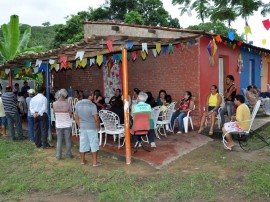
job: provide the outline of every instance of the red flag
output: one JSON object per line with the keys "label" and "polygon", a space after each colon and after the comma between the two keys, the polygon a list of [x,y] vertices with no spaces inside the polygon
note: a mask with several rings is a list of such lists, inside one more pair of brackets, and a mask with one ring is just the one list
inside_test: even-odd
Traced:
{"label": "red flag", "polygon": [[265,19],[267,20],[262,21],[263,24],[267,31],[268,29],[269,31],[270,25],[270,20],[269,19]]}

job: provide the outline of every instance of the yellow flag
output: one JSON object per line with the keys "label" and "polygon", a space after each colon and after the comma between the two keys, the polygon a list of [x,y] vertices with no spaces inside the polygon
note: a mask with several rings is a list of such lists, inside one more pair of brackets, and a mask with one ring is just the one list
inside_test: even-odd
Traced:
{"label": "yellow flag", "polygon": [[81,65],[84,69],[86,67],[87,63],[87,58],[83,58],[81,62]]}
{"label": "yellow flag", "polygon": [[50,69],[51,67],[51,70],[55,69],[56,71],[56,65],[58,64],[51,64]]}
{"label": "yellow flag", "polygon": [[266,43],[266,39],[262,39],[262,44],[265,45]]}
{"label": "yellow flag", "polygon": [[97,55],[97,57],[96,61],[99,66],[101,66],[101,65],[103,61],[103,55]]}
{"label": "yellow flag", "polygon": [[251,30],[250,26],[245,26],[244,31],[245,29],[245,34],[248,35],[246,34],[251,34]]}
{"label": "yellow flag", "polygon": [[76,68],[80,68],[81,67],[81,63],[80,60],[76,60]]}
{"label": "yellow flag", "polygon": [[1,78],[5,78],[6,76],[5,71],[1,71]]}
{"label": "yellow flag", "polygon": [[160,54],[161,50],[161,44],[160,43],[156,43],[156,49],[158,54]]}
{"label": "yellow flag", "polygon": [[145,51],[141,51],[141,56],[143,60],[145,60],[147,55],[146,56],[146,52]]}

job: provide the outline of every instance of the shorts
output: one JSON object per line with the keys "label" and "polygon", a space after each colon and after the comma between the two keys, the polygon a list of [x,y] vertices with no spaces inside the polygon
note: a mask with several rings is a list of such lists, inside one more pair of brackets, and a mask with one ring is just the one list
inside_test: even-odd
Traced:
{"label": "shorts", "polygon": [[80,152],[89,152],[87,151],[95,152],[99,150],[99,144],[98,133],[96,129],[94,130],[90,130],[91,129],[87,130],[80,130]]}
{"label": "shorts", "polygon": [[0,126],[7,126],[7,118],[5,117],[0,117]]}
{"label": "shorts", "polygon": [[243,132],[243,131],[240,127],[239,125],[234,122],[228,122],[224,124],[224,126],[225,130],[229,133],[236,132]]}
{"label": "shorts", "polygon": [[[208,106],[208,112],[209,112],[215,108],[214,106]],[[221,108],[219,107],[215,110],[213,111],[217,113],[219,112],[217,111]]]}

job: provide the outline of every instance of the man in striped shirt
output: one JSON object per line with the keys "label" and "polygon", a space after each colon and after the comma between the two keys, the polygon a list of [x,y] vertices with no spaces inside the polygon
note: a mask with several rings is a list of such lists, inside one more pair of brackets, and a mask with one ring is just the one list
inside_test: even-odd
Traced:
{"label": "man in striped shirt", "polygon": [[7,120],[8,120],[8,126],[11,140],[14,141],[15,139],[14,123],[15,123],[17,132],[18,134],[18,139],[21,140],[22,140],[23,136],[22,124],[20,115],[18,111],[17,104],[17,99],[15,95],[12,91],[12,87],[8,86],[6,88],[6,94],[5,92],[2,96],[2,99]]}

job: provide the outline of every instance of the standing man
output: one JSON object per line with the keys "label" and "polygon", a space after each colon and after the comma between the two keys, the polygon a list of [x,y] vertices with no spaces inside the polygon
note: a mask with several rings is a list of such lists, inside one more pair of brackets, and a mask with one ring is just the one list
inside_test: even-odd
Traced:
{"label": "standing man", "polygon": [[75,111],[75,120],[80,129],[80,148],[81,164],[84,165],[86,164],[85,155],[86,152],[91,151],[92,153],[92,163],[93,167],[101,166],[102,164],[97,161],[97,152],[99,149],[98,131],[100,130],[100,123],[99,118],[97,112],[97,108],[95,104],[91,101],[94,99],[94,95],[92,91],[84,91],[83,94],[83,99],[76,104]]}
{"label": "standing man", "polygon": [[2,96],[2,99],[6,116],[8,123],[9,130],[10,136],[12,141],[16,140],[15,139],[14,123],[15,123],[17,132],[18,134],[18,139],[21,140],[22,140],[23,136],[22,124],[20,115],[17,108],[17,99],[16,95],[12,92],[12,88],[11,86],[7,86],[6,89],[6,94],[5,92]]}
{"label": "standing man", "polygon": [[35,96],[35,90],[33,89],[29,89],[28,92],[29,96],[26,99],[27,106],[28,110],[27,116],[28,124],[28,134],[31,142],[34,142],[35,138],[34,131],[34,118],[30,111],[30,103],[31,99]]}
{"label": "standing man", "polygon": [[41,148],[46,149],[48,149],[52,147],[49,145],[47,140],[48,136],[48,111],[47,107],[48,103],[47,98],[43,95],[45,95],[45,88],[43,87],[38,90],[38,94],[31,99],[30,104],[30,113],[33,115],[34,119],[34,126],[35,142],[37,148],[43,147]]}
{"label": "standing man", "polygon": [[24,97],[27,97],[27,93],[30,88],[27,81],[24,81],[24,85],[21,89],[21,93],[22,93]]}
{"label": "standing man", "polygon": [[72,114],[72,110],[71,106],[66,99],[68,95],[68,93],[65,89],[61,89],[56,93],[57,99],[58,100],[53,103],[53,110],[55,114],[56,119],[56,123],[57,143],[57,148],[56,159],[59,160],[62,158],[62,140],[64,135],[66,147],[66,155],[67,159],[72,157],[71,148],[71,137],[70,139],[72,122],[71,118]]}
{"label": "standing man", "polygon": [[7,119],[6,117],[4,108],[1,96],[2,96],[2,94],[0,91],[0,121],[1,131],[2,129],[1,133],[3,133],[3,136],[6,137],[7,137],[7,130],[6,132],[7,126]]}

